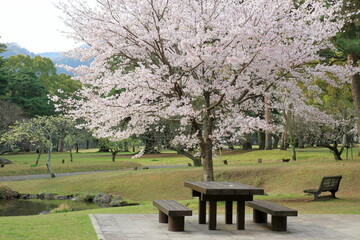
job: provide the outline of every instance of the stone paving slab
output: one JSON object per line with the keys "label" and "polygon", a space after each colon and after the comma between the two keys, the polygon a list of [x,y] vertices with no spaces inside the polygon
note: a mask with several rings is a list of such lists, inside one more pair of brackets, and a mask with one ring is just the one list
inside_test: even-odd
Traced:
{"label": "stone paving slab", "polygon": [[[335,215],[331,214],[321,215],[301,215],[297,217],[288,217],[288,232],[274,232],[270,230],[269,224],[256,224],[252,222],[252,215],[247,214],[245,220],[245,230],[236,230],[236,224],[224,225],[224,215],[218,215],[218,219],[217,230],[208,230],[208,225],[197,224],[197,215],[185,218],[185,232],[169,232],[167,229],[167,224],[158,223],[158,214],[91,214],[90,217],[99,240],[159,240],[163,239],[178,240],[216,240],[280,240],[302,240],[306,239],[313,240],[360,240],[360,215]],[[268,221],[271,221],[269,216]]]}

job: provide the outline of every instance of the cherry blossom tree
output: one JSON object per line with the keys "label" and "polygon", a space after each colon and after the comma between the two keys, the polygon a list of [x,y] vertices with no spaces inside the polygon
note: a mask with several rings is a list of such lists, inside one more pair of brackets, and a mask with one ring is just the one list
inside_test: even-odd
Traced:
{"label": "cherry blossom tree", "polygon": [[[74,50],[71,54],[84,60],[95,59],[89,67],[83,66],[73,69],[84,87],[78,94],[78,98],[59,103],[58,107],[67,107],[69,115],[87,120],[86,126],[100,137],[110,137],[118,140],[141,134],[154,125],[157,131],[164,131],[156,122],[165,120],[179,123],[178,135],[172,141],[174,145],[180,143],[190,147],[198,147],[204,170],[204,181],[214,180],[213,169],[213,149],[227,137],[234,139],[260,129],[267,131],[273,128],[272,124],[258,118],[247,115],[247,112],[257,113],[264,109],[264,98],[269,99],[267,103],[272,109],[290,107],[314,112],[315,108],[307,108],[302,88],[298,85],[309,87],[308,91],[319,91],[311,82],[309,75],[315,74],[319,76],[326,72],[331,71],[341,79],[345,79],[353,73],[353,66],[343,67],[315,64],[318,57],[318,50],[332,46],[328,39],[336,34],[345,22],[338,16],[339,4],[324,6],[321,1],[305,0],[300,4],[296,4],[291,0],[256,0],[252,1],[222,0],[99,0],[92,6],[81,0],[72,0],[58,6],[64,13],[64,22],[74,30],[69,35],[80,42],[85,42],[88,46]],[[309,62],[314,62],[313,66],[304,65]]]}

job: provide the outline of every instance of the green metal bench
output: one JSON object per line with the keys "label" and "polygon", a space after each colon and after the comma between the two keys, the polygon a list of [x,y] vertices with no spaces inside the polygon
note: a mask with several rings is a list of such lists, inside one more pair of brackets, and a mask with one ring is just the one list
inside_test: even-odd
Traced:
{"label": "green metal bench", "polygon": [[304,193],[313,194],[314,196],[314,201],[318,200],[319,199],[319,195],[323,192],[331,192],[331,196],[334,198],[336,198],[335,193],[338,191],[340,182],[342,178],[342,176],[325,176],[327,177],[323,177],[323,178],[320,185],[318,189],[308,189],[304,190]]}

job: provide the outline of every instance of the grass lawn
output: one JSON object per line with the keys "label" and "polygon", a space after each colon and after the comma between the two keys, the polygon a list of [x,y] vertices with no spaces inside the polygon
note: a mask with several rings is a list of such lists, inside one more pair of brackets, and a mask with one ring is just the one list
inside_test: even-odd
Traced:
{"label": "grass lawn", "polygon": [[[256,196],[257,199],[265,199],[274,201],[299,210],[299,214],[360,214],[360,160],[357,155],[351,160],[340,161],[333,160],[330,152],[325,149],[304,149],[298,151],[298,160],[282,163],[281,158],[289,158],[291,152],[278,150],[266,151],[252,151],[246,152],[236,151],[216,156],[214,160],[216,180],[237,181],[264,188],[266,195],[262,196]],[[97,209],[59,214],[16,217],[0,217],[0,239],[97,239],[88,216],[91,213],[156,213],[157,211],[152,205],[152,199],[175,199],[187,205],[197,213],[197,199],[191,197],[190,190],[182,186],[185,180],[202,180],[202,167],[185,167],[181,168],[134,170],[129,170],[73,176],[61,178],[11,182],[0,183],[22,193],[54,192],[59,194],[88,193],[94,194],[100,192],[121,196],[125,199],[140,202],[139,206]],[[73,163],[64,163],[73,171],[88,171],[90,164],[95,170],[98,165],[104,168],[115,169],[114,164],[168,165],[186,165],[190,160],[170,152],[163,154],[151,155],[134,160],[127,156],[121,156],[113,163],[109,154],[89,152],[76,154]],[[322,177],[328,175],[343,175],[338,194],[339,200],[326,200],[315,202],[309,201],[313,198],[304,194],[302,189],[314,188],[319,185]],[[5,173],[11,175],[10,166],[16,173],[29,171],[33,175],[32,170],[40,167],[29,167],[37,156],[33,154],[18,154],[5,156],[17,164],[8,165],[0,169],[0,174]],[[54,154],[53,162],[55,171],[67,170],[60,162],[65,154]],[[263,164],[257,164],[257,158],[262,158]],[[223,211],[223,204],[219,202],[219,211]],[[227,160],[229,165],[222,164],[222,160]],[[249,214],[251,209],[246,209]]]}

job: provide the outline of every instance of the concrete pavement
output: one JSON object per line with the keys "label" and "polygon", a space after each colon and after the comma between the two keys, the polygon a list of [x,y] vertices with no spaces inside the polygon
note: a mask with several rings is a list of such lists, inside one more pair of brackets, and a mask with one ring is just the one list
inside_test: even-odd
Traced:
{"label": "concrete pavement", "polygon": [[[158,214],[91,214],[90,217],[99,240],[158,240],[162,239],[177,240],[216,240],[277,240],[281,239],[288,240],[302,240],[306,239],[313,240],[360,240],[360,215],[335,215],[331,214],[317,215],[300,215],[297,217],[288,217],[288,232],[274,232],[269,229],[269,224],[257,224],[253,223],[251,214],[246,214],[245,230],[236,230],[235,224],[229,225],[224,225],[224,215],[218,215],[218,219],[217,230],[208,231],[208,225],[201,225],[197,223],[197,215],[185,218],[185,232],[171,232],[167,231],[167,224],[162,224],[158,223]],[[270,221],[269,215],[267,220]]]}

